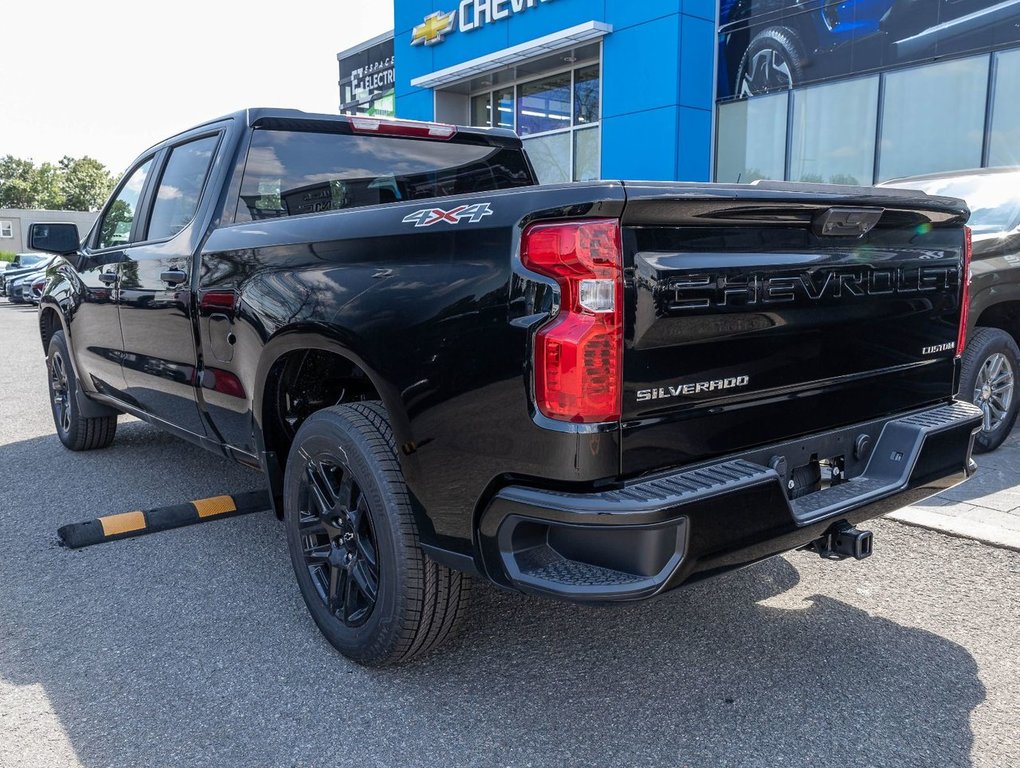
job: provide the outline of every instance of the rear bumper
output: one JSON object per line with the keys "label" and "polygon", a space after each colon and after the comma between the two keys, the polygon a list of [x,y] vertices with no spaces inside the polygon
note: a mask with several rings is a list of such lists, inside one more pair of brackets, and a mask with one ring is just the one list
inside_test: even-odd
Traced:
{"label": "rear bumper", "polygon": [[[893,419],[879,420],[760,449],[683,470],[643,478],[613,489],[591,493],[571,493],[519,486],[504,487],[488,505],[479,524],[480,543],[486,571],[495,582],[524,591],[575,600],[629,600],[645,598],[680,585],[685,581],[738,567],[811,543],[838,522],[859,523],[918,501],[962,482],[975,471],[971,456],[974,435],[981,425],[981,411],[968,403],[956,402]],[[850,480],[790,501],[786,478],[770,466],[770,458],[783,455],[792,463],[811,454],[829,458],[837,450],[850,451],[862,434],[879,435],[866,457],[858,457],[863,471]]]}

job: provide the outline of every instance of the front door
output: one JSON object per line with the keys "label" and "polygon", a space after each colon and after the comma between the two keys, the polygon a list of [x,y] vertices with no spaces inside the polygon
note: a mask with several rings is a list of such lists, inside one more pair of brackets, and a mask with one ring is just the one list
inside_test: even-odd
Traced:
{"label": "front door", "polygon": [[191,285],[193,256],[201,236],[194,224],[205,182],[219,139],[219,134],[198,137],[175,146],[161,154],[162,172],[152,195],[152,203],[141,241],[127,250],[127,260],[120,266],[119,301],[123,348],[123,367],[129,398],[148,413],[196,435],[205,435],[206,431],[196,392],[199,381],[199,366],[193,322]]}
{"label": "front door", "polygon": [[74,340],[71,348],[75,350],[78,374],[87,391],[97,391],[123,399],[126,385],[121,366],[123,343],[117,305],[117,285],[122,264],[127,260],[136,227],[137,211],[155,159],[150,156],[126,174],[116,194],[103,212],[99,224],[83,248],[76,273],[80,281],[77,295],[71,306],[70,333]]}

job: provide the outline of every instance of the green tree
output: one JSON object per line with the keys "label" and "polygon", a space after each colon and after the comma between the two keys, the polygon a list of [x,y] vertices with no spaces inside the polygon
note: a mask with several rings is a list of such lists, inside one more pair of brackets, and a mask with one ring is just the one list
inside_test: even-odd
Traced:
{"label": "green tree", "polygon": [[34,190],[35,194],[33,207],[49,210],[57,210],[64,209],[64,195],[62,187],[62,173],[60,168],[52,163],[44,162],[35,170]]}
{"label": "green tree", "polygon": [[108,169],[99,161],[87,156],[77,159],[66,156],[59,161],[62,175],[63,208],[67,210],[95,211],[104,203],[113,187],[114,179]]}
{"label": "green tree", "polygon": [[37,185],[36,181],[37,171],[33,162],[6,154],[0,161],[0,207],[11,208],[31,208],[35,206],[37,194]]}

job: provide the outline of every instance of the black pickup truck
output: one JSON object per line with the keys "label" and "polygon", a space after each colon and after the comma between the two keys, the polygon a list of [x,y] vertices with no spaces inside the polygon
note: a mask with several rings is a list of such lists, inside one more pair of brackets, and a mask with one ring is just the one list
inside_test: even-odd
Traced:
{"label": "black pickup truck", "polygon": [[690,581],[805,546],[831,558],[870,554],[871,536],[854,525],[958,483],[972,473],[971,449],[981,410],[955,400],[963,343],[970,236],[963,202],[912,191],[777,184],[742,186],[610,181],[539,187],[519,139],[510,132],[255,108],[198,126],[149,149],[134,163],[82,243],[70,225],[38,225],[30,245],[66,256],[47,286],[39,316],[57,434],[72,451],[104,447],[114,439],[118,413],[130,413],[262,472],[283,522],[300,590],[317,625],[341,652],[365,665],[402,661],[429,650],[449,636],[464,616],[472,575],[509,589],[572,600],[617,601],[651,597]]}

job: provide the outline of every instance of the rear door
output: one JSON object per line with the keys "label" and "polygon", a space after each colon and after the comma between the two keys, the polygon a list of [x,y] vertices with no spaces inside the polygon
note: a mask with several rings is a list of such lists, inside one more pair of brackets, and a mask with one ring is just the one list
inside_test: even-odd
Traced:
{"label": "rear door", "polygon": [[201,236],[194,224],[221,137],[219,131],[207,132],[189,137],[161,152],[158,159],[159,176],[155,181],[141,241],[127,250],[121,268],[119,288],[120,319],[123,338],[123,363],[127,392],[133,402],[149,414],[198,435],[205,434],[204,421],[197,401],[198,361],[193,325],[190,287],[193,255]]}
{"label": "rear door", "polygon": [[[625,298],[628,321],[624,356],[623,469],[628,473],[709,458],[905,411],[952,397],[954,389],[955,355],[959,318],[965,208],[956,200],[957,213],[940,209],[934,199],[907,195],[865,199],[866,191],[840,200],[746,187],[740,193],[691,189],[686,195],[629,187],[624,221],[624,249],[629,278]],[[872,217],[875,226],[862,236],[826,234],[826,225],[848,217]]]}

